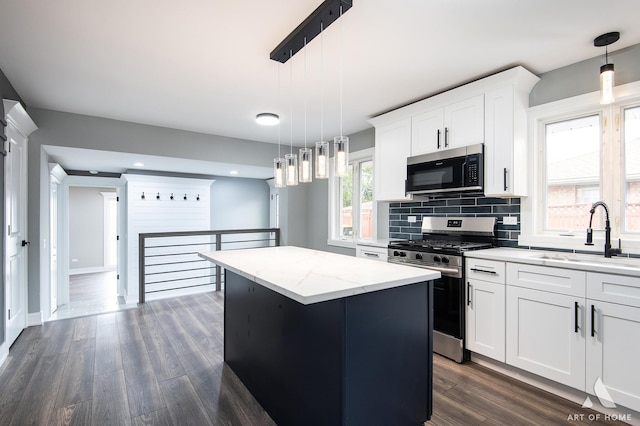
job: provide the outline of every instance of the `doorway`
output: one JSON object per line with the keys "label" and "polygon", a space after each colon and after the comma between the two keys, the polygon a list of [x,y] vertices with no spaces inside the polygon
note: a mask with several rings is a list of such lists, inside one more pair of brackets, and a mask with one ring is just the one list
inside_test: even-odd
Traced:
{"label": "doorway", "polygon": [[121,220],[120,193],[123,189],[121,185],[107,186],[104,181],[92,182],[90,178],[81,178],[77,176],[70,176],[65,179],[63,187],[64,196],[60,198],[65,207],[59,216],[58,223],[62,241],[58,248],[58,258],[64,270],[58,275],[60,278],[57,290],[57,306],[50,319],[60,319],[113,311],[122,308],[124,304],[123,289],[120,283],[120,227]]}

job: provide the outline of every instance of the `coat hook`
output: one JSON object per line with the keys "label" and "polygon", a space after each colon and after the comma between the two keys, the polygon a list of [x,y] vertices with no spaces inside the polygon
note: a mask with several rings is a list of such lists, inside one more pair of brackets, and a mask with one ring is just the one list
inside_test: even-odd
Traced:
{"label": "coat hook", "polygon": [[200,197],[198,193],[196,200],[199,201],[200,199]]}
{"label": "coat hook", "polygon": [[173,193],[171,193],[170,198],[172,201],[174,198],[174,197]]}
{"label": "coat hook", "polygon": [[141,197],[141,199],[145,200],[143,199],[145,199],[145,195],[143,191]]}
{"label": "coat hook", "polygon": [[160,195],[158,192],[156,198],[158,200],[160,200]]}
{"label": "coat hook", "polygon": [[187,199],[187,195],[185,192],[183,199],[186,201]]}

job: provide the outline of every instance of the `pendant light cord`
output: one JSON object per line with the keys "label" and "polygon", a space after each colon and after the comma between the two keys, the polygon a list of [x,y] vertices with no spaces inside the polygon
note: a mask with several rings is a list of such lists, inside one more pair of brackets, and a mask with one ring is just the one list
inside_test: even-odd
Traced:
{"label": "pendant light cord", "polygon": [[[278,108],[280,107],[281,99],[280,77],[280,67],[277,63],[276,65],[277,69],[277,104]],[[278,158],[282,158],[281,155],[281,128],[280,119],[278,122]]]}
{"label": "pendant light cord", "polygon": [[[342,19],[340,22],[340,135],[343,136],[343,42]],[[342,17],[343,9],[343,5],[340,5],[340,17]]]}
{"label": "pendant light cord", "polygon": [[323,28],[323,23],[321,20],[320,31],[320,89],[320,97],[321,101],[320,110],[320,141],[324,141],[323,132]]}
{"label": "pendant light cord", "polygon": [[290,154],[293,154],[292,146],[293,136],[293,69],[292,50],[290,50],[290,88],[291,92],[290,99]]}
{"label": "pendant light cord", "polygon": [[304,135],[305,153],[307,148],[307,91],[308,93],[307,84],[307,48],[306,50],[307,43],[307,39],[305,35],[304,42]]}

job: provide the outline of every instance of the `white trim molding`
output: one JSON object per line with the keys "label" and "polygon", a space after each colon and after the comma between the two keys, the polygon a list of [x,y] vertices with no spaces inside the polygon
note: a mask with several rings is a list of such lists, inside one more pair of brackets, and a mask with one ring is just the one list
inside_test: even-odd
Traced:
{"label": "white trim molding", "polygon": [[27,322],[27,327],[33,326],[37,326],[42,325],[43,321],[42,316],[42,311],[38,311],[40,312],[29,313],[28,315]]}

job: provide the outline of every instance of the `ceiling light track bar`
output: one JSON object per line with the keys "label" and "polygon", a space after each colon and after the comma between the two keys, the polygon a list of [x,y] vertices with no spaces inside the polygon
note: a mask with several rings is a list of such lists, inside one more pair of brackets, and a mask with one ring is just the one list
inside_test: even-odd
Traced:
{"label": "ceiling light track bar", "polygon": [[325,30],[335,21],[341,16],[340,6],[342,9],[342,15],[352,7],[353,0],[326,0],[310,15],[275,48],[270,54],[270,59],[284,63],[299,51],[305,46],[305,37],[307,44],[321,33],[321,29]]}

